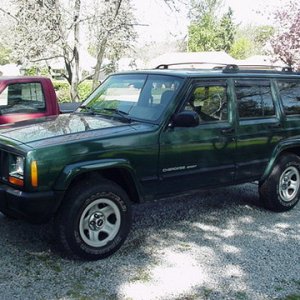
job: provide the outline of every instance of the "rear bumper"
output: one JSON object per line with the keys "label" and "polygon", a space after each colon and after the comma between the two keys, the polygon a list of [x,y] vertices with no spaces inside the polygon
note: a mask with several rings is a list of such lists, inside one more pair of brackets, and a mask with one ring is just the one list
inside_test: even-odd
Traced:
{"label": "rear bumper", "polygon": [[17,216],[17,217],[29,219],[33,221],[43,222],[47,222],[54,214],[57,210],[61,202],[63,196],[63,192],[53,192],[55,191],[41,192],[29,193],[21,191],[5,185],[1,184],[0,187],[0,211],[9,212]]}

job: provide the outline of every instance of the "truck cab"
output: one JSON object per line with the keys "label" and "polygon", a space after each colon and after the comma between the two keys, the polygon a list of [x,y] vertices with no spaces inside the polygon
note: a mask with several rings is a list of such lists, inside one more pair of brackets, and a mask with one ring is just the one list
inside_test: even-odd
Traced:
{"label": "truck cab", "polygon": [[21,77],[0,77],[0,124],[12,123],[20,121],[54,115],[58,115],[60,112],[54,88],[50,79],[45,77],[19,76]]}

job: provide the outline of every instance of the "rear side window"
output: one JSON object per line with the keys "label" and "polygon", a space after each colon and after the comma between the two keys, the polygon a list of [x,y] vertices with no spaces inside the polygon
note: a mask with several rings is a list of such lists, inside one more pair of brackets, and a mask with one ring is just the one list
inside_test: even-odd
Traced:
{"label": "rear side window", "polygon": [[300,81],[298,80],[279,80],[278,83],[279,90],[284,110],[285,114],[288,115],[299,115],[300,113]]}
{"label": "rear side window", "polygon": [[0,110],[1,114],[20,113],[31,113],[42,112],[46,110],[45,100],[41,84],[39,83],[17,83],[15,84],[10,84],[4,89],[0,95]]}
{"label": "rear side window", "polygon": [[252,80],[236,80],[235,83],[235,88],[238,105],[238,112],[240,118],[251,118],[268,117],[275,116],[275,109],[271,89],[270,81]]}

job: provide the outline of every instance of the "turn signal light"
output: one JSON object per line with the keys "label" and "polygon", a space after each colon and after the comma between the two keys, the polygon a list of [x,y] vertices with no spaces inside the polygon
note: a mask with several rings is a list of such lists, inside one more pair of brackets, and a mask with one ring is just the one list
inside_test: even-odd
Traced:
{"label": "turn signal light", "polygon": [[12,184],[19,186],[21,186],[21,188],[24,184],[24,183],[23,179],[21,179],[11,176],[9,176],[8,179],[8,181]]}
{"label": "turn signal light", "polygon": [[37,161],[32,161],[31,164],[31,184],[33,187],[37,187],[38,185],[38,174]]}

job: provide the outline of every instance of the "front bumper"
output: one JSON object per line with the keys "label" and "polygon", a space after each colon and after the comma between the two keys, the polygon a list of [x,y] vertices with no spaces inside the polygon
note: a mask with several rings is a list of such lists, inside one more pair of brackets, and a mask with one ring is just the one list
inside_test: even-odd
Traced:
{"label": "front bumper", "polygon": [[30,193],[18,190],[6,185],[0,184],[0,210],[4,213],[8,212],[11,215],[15,215],[16,217],[28,219],[32,221],[42,222],[46,222],[54,215],[58,208],[61,202],[63,196],[63,192],[54,192],[54,191]]}

